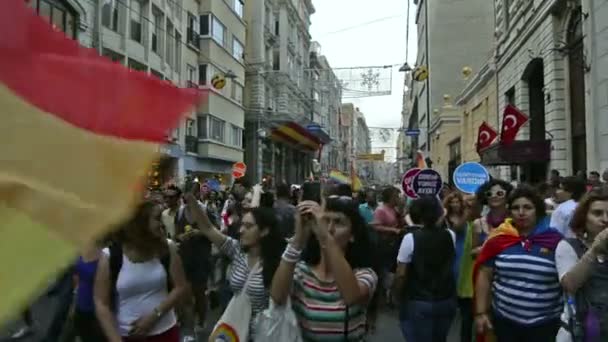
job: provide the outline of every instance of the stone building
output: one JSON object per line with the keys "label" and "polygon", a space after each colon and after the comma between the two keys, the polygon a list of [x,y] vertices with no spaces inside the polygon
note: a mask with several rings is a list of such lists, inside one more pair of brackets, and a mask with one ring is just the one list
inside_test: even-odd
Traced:
{"label": "stone building", "polygon": [[245,20],[248,24],[245,54],[245,59],[248,66],[246,75],[245,94],[246,121],[245,126],[245,160],[248,167],[247,178],[254,183],[264,178],[272,178],[277,182],[300,183],[309,175],[311,160],[318,157],[318,152],[323,142],[318,129],[308,130],[308,126],[313,123],[314,115],[313,109],[315,101],[311,79],[310,66],[311,38],[309,33],[310,17],[315,11],[311,0],[254,0],[245,2]]}

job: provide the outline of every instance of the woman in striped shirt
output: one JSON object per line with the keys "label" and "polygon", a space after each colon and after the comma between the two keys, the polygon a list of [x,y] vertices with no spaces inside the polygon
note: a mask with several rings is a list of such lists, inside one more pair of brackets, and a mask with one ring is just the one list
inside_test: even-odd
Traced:
{"label": "woman in striped shirt", "polygon": [[[201,209],[194,197],[190,194],[184,198],[201,230],[194,230],[187,234],[186,238],[199,234],[203,234],[231,260],[230,271],[228,277],[231,289],[235,294],[244,290],[249,297],[252,307],[250,326],[249,340],[253,340],[255,333],[255,322],[258,314],[268,307],[269,299],[269,288],[275,272],[279,264],[281,254],[285,247],[285,243],[279,232],[275,212],[270,208],[255,208],[246,213],[242,218],[240,230],[240,240],[233,239],[220,233],[211,223],[205,211]],[[242,289],[251,271],[255,272],[252,276],[246,289]]]}
{"label": "woman in striped shirt", "polygon": [[553,342],[559,326],[559,319],[562,307],[562,294],[555,262],[555,250],[562,237],[557,231],[549,227],[549,221],[545,213],[545,204],[533,188],[520,187],[511,194],[507,202],[511,217],[492,232],[484,245],[476,262],[474,273],[475,285],[475,295],[476,321],[478,333],[482,334],[493,329],[499,342]]}
{"label": "woman in striped shirt", "polygon": [[[284,304],[290,295],[294,311],[298,320],[304,341],[361,341],[365,338],[366,307],[375,290],[377,283],[377,274],[371,269],[372,259],[370,243],[364,222],[358,211],[358,207],[351,197],[341,196],[330,196],[322,209],[316,202],[304,201],[298,206],[299,214],[296,220],[296,235],[283,254],[282,260],[272,283],[271,296],[278,305]],[[303,260],[299,261],[302,249],[307,246]],[[315,235],[310,237],[310,231]]]}

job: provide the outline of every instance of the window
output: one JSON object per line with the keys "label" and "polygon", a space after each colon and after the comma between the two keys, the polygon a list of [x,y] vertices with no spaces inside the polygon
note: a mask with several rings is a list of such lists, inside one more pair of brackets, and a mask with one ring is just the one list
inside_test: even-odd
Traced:
{"label": "window", "polygon": [[187,119],[186,122],[186,136],[195,136],[195,121],[191,119]]}
{"label": "window", "polygon": [[510,89],[505,93],[505,98],[506,104],[516,105],[515,104],[515,89],[514,87]]}
{"label": "window", "polygon": [[212,29],[212,36],[215,41],[220,45],[225,47],[225,26],[215,17],[213,17],[212,24],[213,24]]}
{"label": "window", "polygon": [[133,40],[142,43],[142,16],[141,3],[138,1],[131,1],[130,6],[131,4],[130,13],[130,38]]}
{"label": "window", "polygon": [[231,144],[234,146],[238,147],[242,147],[242,138],[243,130],[235,125],[231,125]]}
{"label": "window", "polygon": [[175,68],[174,68],[178,73],[181,72],[181,62],[182,60],[181,55],[182,43],[181,33],[180,35],[177,29],[175,31],[175,42],[176,40],[175,49]]}
{"label": "window", "polygon": [[188,11],[187,43],[199,48],[199,31],[200,27],[197,21],[197,17],[193,14],[189,12]]}
{"label": "window", "polygon": [[279,20],[276,20],[275,23],[275,35],[278,36],[280,31]]}
{"label": "window", "polygon": [[187,82],[189,87],[193,87],[196,88],[198,87],[198,83],[196,77],[196,67],[188,64],[187,67]]}
{"label": "window", "polygon": [[242,62],[243,60],[244,48],[241,42],[240,42],[234,37],[233,36],[232,54],[234,58]]}
{"label": "window", "polygon": [[243,0],[232,0],[233,2],[233,6],[234,10],[240,18],[243,18],[243,9],[244,5],[243,4]]}
{"label": "window", "polygon": [[161,80],[165,79],[164,78],[163,74],[160,72],[153,69],[150,69],[151,75],[155,76],[156,77]]}
{"label": "window", "polygon": [[208,77],[208,65],[206,64],[200,64],[199,67],[199,84],[204,85],[208,84],[207,83]]}
{"label": "window", "polygon": [[280,52],[276,50],[273,53],[273,70],[280,70]]}
{"label": "window", "polygon": [[110,0],[104,2],[102,9],[102,25],[114,31],[118,32],[118,19],[119,15],[118,10],[118,5],[116,0]]}
{"label": "window", "polygon": [[76,29],[77,17],[76,12],[69,7],[55,0],[30,0],[32,5],[39,15],[46,21],[52,25],[54,29],[65,33],[68,37],[73,39],[76,38]]}
{"label": "window", "polygon": [[240,104],[242,104],[243,94],[243,86],[234,81],[232,81],[231,98]]}
{"label": "window", "polygon": [[313,97],[315,101],[319,101],[320,99],[319,93],[315,90],[314,92],[313,90]]}
{"label": "window", "polygon": [[210,20],[210,16],[209,14],[205,14],[200,16],[200,29],[199,31],[202,36],[209,36],[210,34],[210,23],[209,18]]}
{"label": "window", "polygon": [[158,41],[161,34],[161,28],[160,26],[162,22],[162,14],[160,14],[158,10],[154,6],[153,13],[153,21],[152,26],[153,24],[152,36],[151,47],[152,51],[158,54],[159,52],[159,41]]}
{"label": "window", "polygon": [[198,119],[198,137],[202,139],[207,139],[208,137],[208,123],[207,116],[199,116]]}
{"label": "window", "polygon": [[174,30],[173,25],[169,20],[167,20],[165,34],[166,37],[165,42],[165,59],[167,64],[172,68],[173,68],[174,62],[174,58],[173,60],[174,54],[174,49],[173,47],[175,43],[175,40],[173,34]]}
{"label": "window", "polygon": [[210,121],[210,138],[217,141],[222,142],[224,142],[224,138],[225,122],[217,118],[210,116],[209,115]]}
{"label": "window", "polygon": [[146,65],[143,64],[138,62],[135,60],[129,58],[128,61],[128,67],[133,70],[146,72],[147,70],[147,69]]}

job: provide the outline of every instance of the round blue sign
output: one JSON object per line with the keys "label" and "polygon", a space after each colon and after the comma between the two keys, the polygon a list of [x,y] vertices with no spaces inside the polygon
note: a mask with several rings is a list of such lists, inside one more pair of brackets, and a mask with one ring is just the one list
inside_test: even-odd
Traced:
{"label": "round blue sign", "polygon": [[465,193],[472,194],[476,192],[478,188],[490,179],[490,175],[486,168],[480,164],[475,162],[467,162],[469,163],[464,163],[458,166],[454,172],[453,176],[453,180],[456,187],[461,191]]}
{"label": "round blue sign", "polygon": [[434,196],[438,195],[441,190],[443,183],[441,176],[438,172],[432,169],[424,169],[419,172],[414,179],[412,183],[412,187],[415,193],[419,196]]}

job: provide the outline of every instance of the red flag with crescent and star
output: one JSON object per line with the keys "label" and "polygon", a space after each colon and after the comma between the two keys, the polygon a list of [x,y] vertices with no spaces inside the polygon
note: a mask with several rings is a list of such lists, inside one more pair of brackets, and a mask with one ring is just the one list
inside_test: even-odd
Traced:
{"label": "red flag with crescent and star", "polygon": [[510,104],[505,108],[503,115],[502,127],[501,132],[501,144],[506,145],[513,143],[520,128],[529,120],[528,116],[523,113],[516,107]]}
{"label": "red flag with crescent and star", "polygon": [[491,127],[488,123],[484,121],[479,127],[478,132],[478,137],[476,147],[477,145],[477,153],[489,147],[492,143],[498,136],[498,134],[495,129]]}

